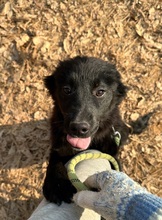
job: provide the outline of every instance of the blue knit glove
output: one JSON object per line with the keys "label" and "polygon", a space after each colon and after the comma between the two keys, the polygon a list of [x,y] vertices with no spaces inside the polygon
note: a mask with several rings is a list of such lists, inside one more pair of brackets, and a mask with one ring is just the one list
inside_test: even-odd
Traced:
{"label": "blue knit glove", "polygon": [[[88,208],[94,210],[106,219],[111,220],[142,220],[151,219],[153,218],[149,217],[154,214],[155,210],[162,206],[162,200],[159,198],[149,193],[146,189],[142,187],[127,176],[126,174],[112,170],[109,171],[105,171],[101,173],[90,176],[84,183],[90,188],[96,188],[99,192],[89,191],[81,191],[74,195],[74,200],[76,204],[84,208]],[[147,198],[150,200],[147,203]],[[155,218],[152,219],[160,219],[162,218]]]}

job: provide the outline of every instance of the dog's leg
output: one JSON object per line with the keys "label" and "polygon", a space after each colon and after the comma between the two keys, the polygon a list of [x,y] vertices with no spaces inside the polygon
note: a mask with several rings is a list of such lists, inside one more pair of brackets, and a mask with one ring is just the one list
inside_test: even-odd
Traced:
{"label": "dog's leg", "polygon": [[143,116],[139,117],[136,121],[132,121],[129,123],[131,127],[131,133],[134,134],[140,134],[148,125],[149,120],[153,113],[154,112],[149,112],[151,113],[146,114]]}
{"label": "dog's leg", "polygon": [[67,174],[65,167],[62,162],[62,158],[60,156],[57,151],[52,151],[50,155],[49,165],[48,166],[46,175],[43,187],[43,193],[45,197],[48,201],[53,202],[59,205],[60,205],[62,201],[67,202],[65,203],[70,203],[73,195],[76,191],[74,187],[73,187],[71,183],[68,179]]}

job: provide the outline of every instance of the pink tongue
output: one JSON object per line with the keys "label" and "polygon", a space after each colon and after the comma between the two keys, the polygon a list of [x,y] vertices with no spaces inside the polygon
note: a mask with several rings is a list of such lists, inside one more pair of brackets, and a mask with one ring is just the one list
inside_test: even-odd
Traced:
{"label": "pink tongue", "polygon": [[91,138],[90,137],[86,138],[73,138],[72,136],[68,135],[67,136],[67,141],[74,147],[79,148],[85,150],[83,149],[87,149],[91,141]]}

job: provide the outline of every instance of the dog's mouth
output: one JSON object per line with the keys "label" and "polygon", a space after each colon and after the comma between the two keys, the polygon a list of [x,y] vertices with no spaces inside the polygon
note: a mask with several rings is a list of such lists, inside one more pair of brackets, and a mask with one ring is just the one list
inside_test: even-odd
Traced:
{"label": "dog's mouth", "polygon": [[84,138],[74,137],[73,137],[68,134],[67,135],[67,140],[73,148],[74,148],[80,151],[85,150],[89,147],[91,141],[91,137]]}

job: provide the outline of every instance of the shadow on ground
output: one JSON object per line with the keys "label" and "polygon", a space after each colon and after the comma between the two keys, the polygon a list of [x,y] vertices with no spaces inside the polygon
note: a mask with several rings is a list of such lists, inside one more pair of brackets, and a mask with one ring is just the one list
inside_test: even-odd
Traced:
{"label": "shadow on ground", "polygon": [[0,186],[0,218],[5,220],[15,219],[13,220],[27,219],[36,207],[40,201],[42,197],[42,185],[47,164],[47,158],[49,154],[50,141],[49,140],[49,123],[46,119],[44,120],[34,121],[18,124],[12,125],[8,125],[0,126],[0,138],[1,142],[0,153],[0,171],[1,175]]}

